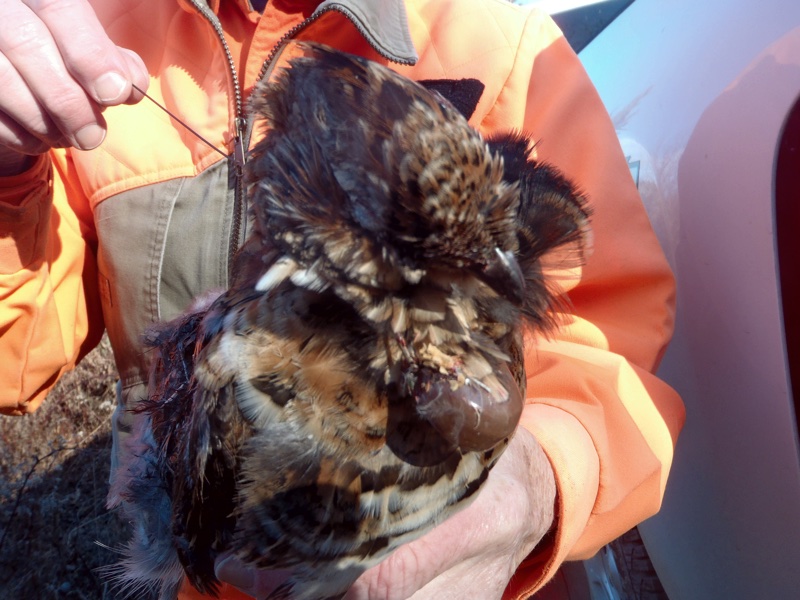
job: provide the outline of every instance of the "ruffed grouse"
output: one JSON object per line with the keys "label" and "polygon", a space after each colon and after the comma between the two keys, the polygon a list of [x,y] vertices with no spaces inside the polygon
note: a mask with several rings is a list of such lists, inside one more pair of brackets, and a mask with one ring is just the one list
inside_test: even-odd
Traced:
{"label": "ruffed grouse", "polygon": [[294,576],[269,598],[339,599],[357,577],[400,545],[420,536],[474,499],[519,421],[525,390],[522,345],[523,328],[546,329],[557,301],[540,263],[546,252],[569,245],[580,261],[588,213],[575,189],[554,170],[529,158],[529,142],[518,134],[486,142],[446,100],[379,64],[313,44],[301,44],[304,54],[254,92],[253,109],[269,130],[247,161],[253,231],[234,261],[237,275],[227,291],[148,334],[156,355],[147,399],[137,408],[139,429],[111,496],[134,524],[134,535],[118,571],[131,589],[156,588],[162,598],[173,598],[185,574],[199,591],[215,592],[214,558],[228,549],[255,567],[293,569]]}

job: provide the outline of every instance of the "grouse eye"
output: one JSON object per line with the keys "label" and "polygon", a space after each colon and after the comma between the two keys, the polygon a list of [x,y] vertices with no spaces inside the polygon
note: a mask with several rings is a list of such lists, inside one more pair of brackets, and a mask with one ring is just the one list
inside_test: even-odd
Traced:
{"label": "grouse eye", "polygon": [[513,251],[504,251],[496,246],[493,256],[478,274],[479,278],[499,294],[514,304],[519,305],[524,300],[525,284],[525,279]]}

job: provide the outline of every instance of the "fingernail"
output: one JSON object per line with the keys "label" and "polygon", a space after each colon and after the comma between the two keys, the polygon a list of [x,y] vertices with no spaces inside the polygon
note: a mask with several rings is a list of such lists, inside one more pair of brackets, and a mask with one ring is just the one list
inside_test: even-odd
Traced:
{"label": "fingernail", "polygon": [[110,72],[101,76],[95,81],[94,90],[97,100],[103,103],[111,103],[123,100],[122,96],[126,89],[128,82],[119,74],[115,72]]}
{"label": "fingernail", "polygon": [[83,150],[90,150],[99,146],[104,140],[106,133],[105,129],[96,124],[89,124],[78,130],[74,135],[74,139],[78,147]]}

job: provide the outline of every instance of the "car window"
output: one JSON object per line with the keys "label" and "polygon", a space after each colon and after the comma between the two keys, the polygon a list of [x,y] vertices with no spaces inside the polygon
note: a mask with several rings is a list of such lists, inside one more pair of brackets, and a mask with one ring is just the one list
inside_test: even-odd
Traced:
{"label": "car window", "polygon": [[587,46],[599,33],[631,4],[635,0],[517,0],[515,4],[533,4],[550,13],[577,54]]}
{"label": "car window", "polygon": [[800,240],[793,228],[800,220],[800,205],[797,201],[800,196],[800,99],[798,99],[785,122],[778,153],[775,176],[775,216],[779,270],[786,349],[798,431],[800,431],[800,273],[797,268],[800,251]]}

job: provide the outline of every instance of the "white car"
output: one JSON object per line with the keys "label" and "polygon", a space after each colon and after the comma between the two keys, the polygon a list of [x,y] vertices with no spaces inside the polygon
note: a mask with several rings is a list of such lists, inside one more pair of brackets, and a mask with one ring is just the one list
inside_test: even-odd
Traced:
{"label": "white car", "polygon": [[[800,95],[800,0],[636,0],[598,3],[577,12],[554,15],[573,41],[613,120],[653,224],[678,280],[677,332],[660,368],[660,376],[680,392],[688,409],[661,513],[638,527],[663,586],[668,600],[786,600],[800,597],[800,463],[798,459],[798,416],[800,409]],[[586,565],[591,576],[592,598],[626,598],[613,589],[614,572],[595,576],[609,561],[602,556]],[[614,19],[590,42],[592,22],[599,28]],[[539,2],[556,11],[558,2]]]}

